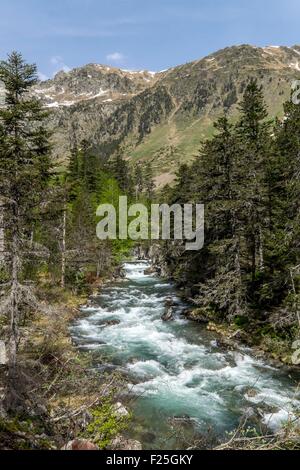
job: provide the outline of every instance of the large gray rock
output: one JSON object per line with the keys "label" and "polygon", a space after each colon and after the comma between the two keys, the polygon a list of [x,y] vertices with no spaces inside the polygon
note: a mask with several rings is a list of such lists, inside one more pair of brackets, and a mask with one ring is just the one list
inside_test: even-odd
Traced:
{"label": "large gray rock", "polygon": [[128,411],[122,403],[118,402],[113,405],[113,410],[115,414],[119,417],[125,417],[129,415],[129,413]]}
{"label": "large gray rock", "polygon": [[166,322],[174,320],[173,313],[173,307],[167,307],[165,310],[165,311],[161,318],[164,322]]}

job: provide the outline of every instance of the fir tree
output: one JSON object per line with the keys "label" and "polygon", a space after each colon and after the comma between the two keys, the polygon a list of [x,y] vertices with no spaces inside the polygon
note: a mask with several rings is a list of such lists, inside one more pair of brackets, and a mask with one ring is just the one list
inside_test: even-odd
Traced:
{"label": "fir tree", "polygon": [[141,196],[144,190],[144,181],[142,168],[140,163],[137,163],[135,166],[134,170],[134,174],[133,178],[135,190],[135,199],[138,200]]}
{"label": "fir tree", "polygon": [[210,254],[208,259],[209,263],[213,263],[213,277],[202,285],[201,293],[202,303],[207,307],[212,307],[221,313],[232,316],[240,314],[244,305],[244,291],[242,283],[241,236],[241,230],[242,224],[239,216],[241,208],[238,198],[238,176],[237,167],[238,143],[234,128],[229,122],[226,116],[218,120],[215,124],[216,133],[212,140],[204,144],[199,158],[192,167],[191,175],[198,175],[192,186],[194,196],[197,202],[205,203],[205,219],[206,242]]}
{"label": "fir tree", "polygon": [[152,167],[151,162],[147,162],[145,166],[144,173],[143,172],[144,178],[144,185],[146,193],[147,198],[150,202],[153,199],[154,195],[155,185],[153,177],[153,171]]}
{"label": "fir tree", "polygon": [[5,107],[0,110],[1,141],[0,154],[0,176],[1,194],[5,202],[6,242],[9,253],[9,259],[10,279],[8,296],[5,302],[5,309],[10,315],[9,363],[11,376],[15,375],[17,356],[17,348],[19,340],[19,322],[22,309],[32,296],[26,287],[21,284],[22,269],[29,243],[26,233],[32,229],[32,222],[36,218],[39,207],[42,192],[45,187],[48,177],[50,165],[49,158],[49,134],[43,125],[46,114],[37,100],[30,97],[28,93],[30,89],[37,81],[37,70],[35,65],[27,65],[19,53],[13,52],[8,56],[8,60],[0,62],[0,79],[4,84],[6,90]]}
{"label": "fir tree", "polygon": [[112,159],[111,166],[111,170],[114,177],[117,181],[120,189],[123,194],[131,195],[132,189],[132,177],[128,162],[126,161],[120,153],[117,153],[115,157]]}
{"label": "fir tree", "polygon": [[245,228],[245,233],[249,250],[249,261],[251,273],[251,280],[254,283],[259,273],[262,274],[265,268],[264,245],[264,232],[267,217],[266,210],[267,188],[265,179],[267,162],[269,158],[269,149],[271,148],[270,129],[270,123],[266,121],[267,113],[266,106],[264,100],[262,88],[258,86],[256,80],[251,80],[247,86],[240,106],[241,116],[240,120],[237,126],[237,133],[239,140],[239,158],[237,162],[239,169],[239,198],[244,208],[243,215],[246,221]]}

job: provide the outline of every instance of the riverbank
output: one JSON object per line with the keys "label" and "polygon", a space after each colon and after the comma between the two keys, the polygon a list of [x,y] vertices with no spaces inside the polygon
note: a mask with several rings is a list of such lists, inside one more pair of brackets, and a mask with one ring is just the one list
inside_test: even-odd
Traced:
{"label": "riverbank", "polygon": [[[144,449],[184,449],[188,447],[203,448],[213,448],[225,442],[229,432],[239,429],[241,420],[253,429],[261,429],[260,436],[269,434],[268,429],[278,429],[279,423],[295,419],[294,411],[298,408],[297,388],[287,373],[274,368],[260,359],[254,357],[246,347],[230,348],[219,345],[219,335],[214,331],[208,331],[205,325],[192,323],[184,318],[183,313],[188,306],[178,298],[174,285],[156,276],[149,267],[149,262],[144,260],[125,264],[126,278],[103,287],[100,293],[83,310],[83,316],[74,322],[72,335],[79,349],[93,352],[100,362],[99,371],[118,371],[130,382],[123,395],[133,397],[132,407],[133,421],[127,432],[128,437],[142,442]],[[169,321],[163,321],[166,302],[173,298],[173,316]]]}
{"label": "riverbank", "polygon": [[[73,344],[70,334],[70,324],[81,315],[79,306],[87,302],[87,295],[76,295],[70,291],[51,286],[39,285],[37,289],[37,295],[39,299],[39,308],[28,317],[20,328],[21,341],[19,346],[17,376],[12,388],[8,380],[7,374],[3,368],[1,372],[4,384],[1,390],[0,427],[0,448],[9,450],[62,449],[71,449],[94,450],[108,447],[123,448],[133,443],[129,443],[119,435],[126,427],[131,416],[119,401],[119,394],[124,384],[120,377],[116,375],[102,376],[95,373],[92,354],[78,351]],[[94,287],[95,291],[104,283],[99,281]]]}
{"label": "riverbank", "polygon": [[[248,316],[237,316],[231,322],[217,314],[197,306],[192,291],[192,285],[188,285],[183,286],[181,282],[176,282],[168,265],[164,257],[161,252],[161,247],[158,243],[146,248],[141,245],[137,251],[137,255],[142,259],[150,258],[151,262],[151,271],[160,275],[165,279],[170,280],[177,286],[178,294],[184,301],[188,302],[191,306],[186,312],[186,318],[194,322],[202,324],[210,331],[216,332],[219,337],[220,342],[224,347],[233,348],[240,346],[246,346],[252,348],[254,355],[259,358],[264,358],[277,367],[285,367],[288,372],[289,369],[300,373],[300,365],[294,364],[295,350],[293,347],[293,342],[300,338],[299,326],[291,326],[288,311],[284,316],[284,312],[278,310],[274,310],[271,315],[261,315],[255,312]],[[281,318],[287,317],[286,321]]]}
{"label": "riverbank", "polygon": [[259,322],[248,322],[246,326],[234,323],[230,324],[227,322],[213,319],[212,315],[207,316],[203,311],[197,308],[191,308],[186,311],[186,318],[193,322],[204,324],[208,331],[213,331],[218,335],[220,344],[230,349],[236,349],[241,346],[247,347],[251,348],[253,355],[258,358],[263,358],[274,366],[284,368],[287,372],[292,371],[300,373],[300,365],[294,364],[294,359],[295,351],[292,347],[294,339],[284,339],[276,335],[270,326],[265,325],[261,326]]}

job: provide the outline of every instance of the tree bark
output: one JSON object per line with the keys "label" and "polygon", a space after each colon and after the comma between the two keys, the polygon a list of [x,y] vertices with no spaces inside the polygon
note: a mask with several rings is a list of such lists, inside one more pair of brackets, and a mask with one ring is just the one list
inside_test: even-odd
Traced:
{"label": "tree bark", "polygon": [[2,201],[0,199],[0,268],[5,265],[5,240],[4,221],[4,205]]}
{"label": "tree bark", "polygon": [[64,290],[65,286],[65,282],[66,262],[66,225],[67,211],[66,202],[64,205],[63,213],[62,232],[62,236],[61,263],[61,286]]}
{"label": "tree bark", "polygon": [[18,226],[18,212],[17,203],[14,201],[12,210],[13,214],[11,254],[11,304],[10,327],[9,350],[9,368],[12,373],[14,373],[16,367],[17,359],[17,348],[19,337],[18,325],[19,319],[18,290],[19,253]]}

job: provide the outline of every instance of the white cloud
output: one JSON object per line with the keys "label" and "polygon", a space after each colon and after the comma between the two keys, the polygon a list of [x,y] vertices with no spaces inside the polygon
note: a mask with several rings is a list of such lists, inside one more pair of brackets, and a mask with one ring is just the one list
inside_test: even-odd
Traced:
{"label": "white cloud", "polygon": [[41,72],[38,72],[38,79],[42,81],[48,80],[49,78],[49,77]]}
{"label": "white cloud", "polygon": [[53,74],[55,75],[57,72],[61,71],[68,72],[71,70],[69,66],[65,64],[63,58],[60,56],[59,55],[51,57],[50,61],[51,65],[55,66],[55,70]]}
{"label": "white cloud", "polygon": [[114,52],[109,54],[106,56],[106,59],[113,62],[120,63],[124,62],[125,58],[126,58],[122,53],[118,52]]}

